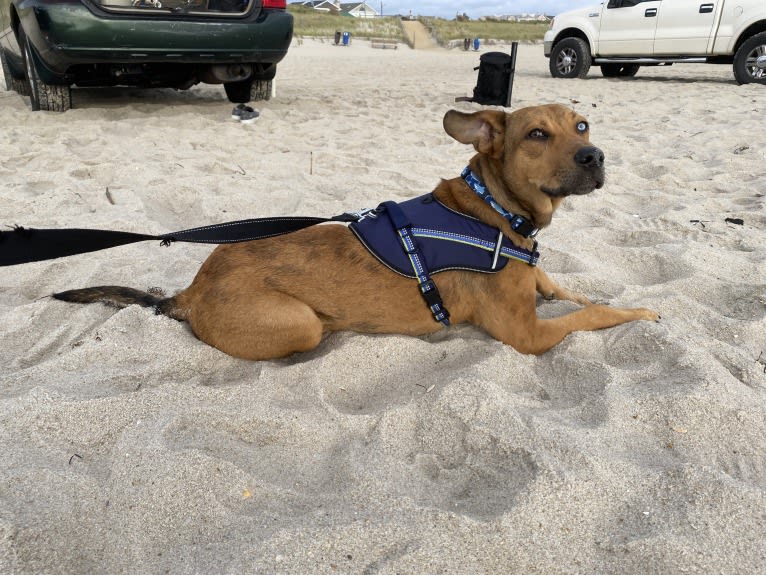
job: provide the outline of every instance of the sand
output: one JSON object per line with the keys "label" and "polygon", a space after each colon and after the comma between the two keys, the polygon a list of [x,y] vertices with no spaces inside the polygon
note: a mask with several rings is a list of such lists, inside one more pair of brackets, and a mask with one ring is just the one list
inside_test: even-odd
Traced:
{"label": "sand", "polygon": [[[327,337],[315,351],[277,361],[249,362],[231,358],[196,340],[186,325],[137,307],[75,306],[47,298],[54,291],[103,283],[182,290],[211,249],[184,243],[165,248],[150,242],[53,261],[3,268],[0,277],[0,573],[9,574],[72,573],[346,573],[361,574],[766,573],[766,137],[763,127],[764,86],[736,86],[729,66],[690,65],[641,70],[633,80],[606,80],[595,68],[586,80],[551,79],[540,46],[523,46],[519,52],[512,107],[558,102],[589,116],[593,141],[607,153],[607,184],[588,196],[568,199],[540,237],[541,265],[560,284],[616,306],[645,306],[661,312],[661,323],[637,322],[598,332],[576,333],[541,357],[522,355],[471,326],[456,326],[427,338],[339,333]],[[459,173],[473,152],[445,135],[440,124],[447,109],[476,110],[478,105],[453,101],[474,88],[479,54],[460,50],[376,50],[357,38],[346,48],[315,40],[296,41],[279,69],[275,99],[258,104],[262,118],[249,127],[231,121],[222,87],[200,86],[188,90],[77,89],[71,112],[30,113],[27,98],[0,91],[0,224],[39,227],[91,227],[157,233],[248,217],[333,214],[420,195]],[[540,303],[539,313],[547,318],[577,309],[573,303]]]}

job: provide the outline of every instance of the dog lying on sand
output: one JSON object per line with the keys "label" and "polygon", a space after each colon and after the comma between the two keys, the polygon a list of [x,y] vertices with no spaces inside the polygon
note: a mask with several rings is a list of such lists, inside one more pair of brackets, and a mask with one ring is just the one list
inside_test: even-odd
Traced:
{"label": "dog lying on sand", "polygon": [[[544,105],[513,111],[483,110],[471,114],[449,110],[443,121],[446,132],[458,142],[472,145],[477,151],[460,177],[441,181],[431,194],[400,204],[382,204],[351,226],[328,223],[277,237],[219,246],[209,255],[189,287],[170,298],[129,288],[113,286],[86,288],[54,294],[55,299],[81,303],[102,302],[121,307],[137,304],[190,324],[192,331],[201,340],[233,356],[255,360],[276,358],[314,349],[325,334],[339,330],[416,335],[432,333],[449,324],[469,322],[522,353],[541,354],[572,332],[605,328],[636,320],[659,320],[658,314],[648,309],[621,309],[591,303],[587,298],[557,285],[537,266],[535,234],[550,223],[555,210],[567,196],[588,194],[604,184],[604,153],[590,143],[587,119],[560,105]],[[536,292],[549,299],[571,300],[585,307],[554,319],[538,319],[536,312]],[[397,248],[374,246],[378,236],[392,236]],[[441,219],[454,221],[459,231],[449,228]],[[454,250],[467,252],[465,257],[452,254]]]}

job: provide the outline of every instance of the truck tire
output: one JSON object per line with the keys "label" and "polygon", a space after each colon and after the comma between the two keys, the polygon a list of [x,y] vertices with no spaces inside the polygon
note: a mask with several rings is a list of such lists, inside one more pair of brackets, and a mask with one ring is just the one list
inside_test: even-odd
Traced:
{"label": "truck tire", "polygon": [[766,84],[766,32],[755,35],[744,42],[737,51],[734,56],[733,69],[735,78],[738,84],[755,83]]}
{"label": "truck tire", "polygon": [[32,111],[52,111],[63,112],[71,108],[71,90],[69,85],[54,85],[48,84],[42,81],[39,76],[34,62],[31,44],[28,38],[24,34],[20,33],[20,43],[22,47],[25,65],[30,92],[30,99]]}
{"label": "truck tire", "polygon": [[605,77],[634,77],[641,66],[637,64],[602,64],[601,66],[602,75]]}
{"label": "truck tire", "polygon": [[591,65],[592,59],[588,44],[584,40],[574,37],[570,37],[562,40],[554,46],[549,59],[549,67],[551,75],[556,78],[586,78]]}

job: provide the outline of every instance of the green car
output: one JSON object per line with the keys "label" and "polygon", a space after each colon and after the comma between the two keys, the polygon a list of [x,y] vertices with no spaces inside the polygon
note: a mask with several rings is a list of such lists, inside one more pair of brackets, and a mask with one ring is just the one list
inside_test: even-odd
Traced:
{"label": "green car", "polygon": [[71,87],[120,86],[189,88],[198,83],[222,84],[230,101],[237,103],[269,99],[277,65],[286,54],[292,38],[293,18],[286,10],[286,0],[0,0],[0,59],[7,89],[30,96],[32,110],[65,111],[71,107]]}

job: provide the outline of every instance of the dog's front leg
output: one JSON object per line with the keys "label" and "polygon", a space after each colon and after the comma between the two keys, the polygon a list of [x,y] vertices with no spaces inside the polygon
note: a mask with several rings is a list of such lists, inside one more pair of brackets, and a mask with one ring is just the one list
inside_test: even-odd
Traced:
{"label": "dog's front leg", "polygon": [[576,331],[591,331],[615,326],[635,320],[657,321],[660,316],[652,310],[641,308],[630,309],[591,304],[574,312],[557,318],[543,319],[537,317],[534,290],[539,289],[541,278],[545,288],[553,292],[556,287],[542,272],[533,271],[529,268],[515,266],[505,277],[496,277],[497,283],[488,291],[490,298],[482,301],[482,305],[475,310],[473,320],[495,338],[523,353],[536,354],[544,353],[559,343],[569,334]]}
{"label": "dog's front leg", "polygon": [[527,353],[539,354],[543,353],[562,341],[569,334],[576,331],[592,331],[612,327],[636,320],[658,321],[661,317],[656,312],[643,308],[615,308],[598,304],[593,304],[567,315],[552,319],[537,320],[533,335],[533,339]]}
{"label": "dog's front leg", "polygon": [[590,305],[592,302],[585,296],[569,290],[560,286],[554,282],[538,267],[535,267],[535,274],[536,290],[546,299],[568,300],[583,305]]}
{"label": "dog's front leg", "polygon": [[559,343],[570,333],[578,331],[592,331],[611,327],[637,320],[658,321],[660,316],[652,310],[641,308],[615,308],[598,304],[593,304],[567,315],[551,319],[540,319],[533,315],[517,316],[503,326],[495,325],[484,325],[488,332],[504,343],[513,346],[518,352],[538,355],[547,351]]}

